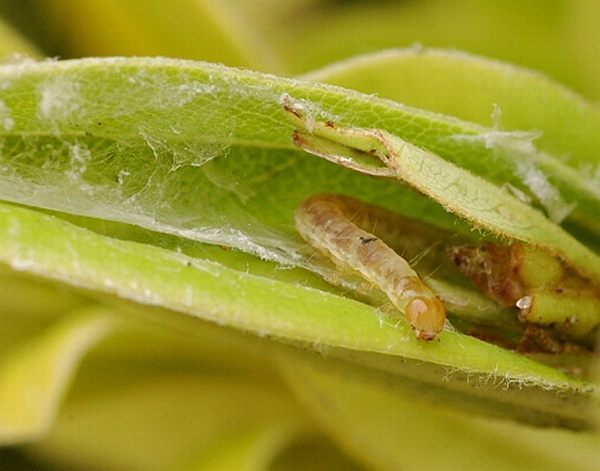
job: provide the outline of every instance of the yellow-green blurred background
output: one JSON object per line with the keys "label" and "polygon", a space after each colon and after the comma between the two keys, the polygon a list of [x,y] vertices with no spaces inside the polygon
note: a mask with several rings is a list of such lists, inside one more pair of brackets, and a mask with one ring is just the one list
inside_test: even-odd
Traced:
{"label": "yellow-green blurred background", "polygon": [[64,58],[119,55],[163,56],[212,61],[286,75],[298,74],[350,56],[386,48],[409,47],[416,44],[432,47],[454,48],[527,66],[546,73],[594,100],[600,98],[599,34],[600,4],[597,0],[235,0],[12,0],[3,0],[0,4],[0,13],[13,24],[46,55]]}

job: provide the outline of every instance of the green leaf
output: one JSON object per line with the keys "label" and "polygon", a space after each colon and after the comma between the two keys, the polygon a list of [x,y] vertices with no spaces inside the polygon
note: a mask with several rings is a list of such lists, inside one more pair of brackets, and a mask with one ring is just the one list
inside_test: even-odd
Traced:
{"label": "green leaf", "polygon": [[[222,446],[238,447],[240,454],[243,443],[226,443],[237,434],[241,441],[243,430],[249,431],[272,423],[274,435],[263,436],[265,442],[253,444],[278,447],[277,440],[285,440],[285,426],[293,431],[297,423],[304,424],[304,412],[281,387],[248,378],[228,377],[221,375],[209,375],[198,372],[173,371],[168,374],[148,376],[133,383],[128,382],[105,389],[101,387],[95,394],[87,394],[84,400],[73,399],[68,401],[50,434],[28,449],[32,455],[47,462],[55,463],[59,468],[73,467],[84,469],[135,469],[158,470],[177,468],[203,453],[217,453],[218,441],[223,440]],[[268,449],[245,449],[249,453],[270,453]],[[252,448],[253,443],[245,443]]]}
{"label": "green leaf", "polygon": [[[206,64],[157,59],[90,59],[81,61],[4,66],[0,78],[8,84],[1,97],[12,120],[3,137],[4,171],[0,176],[2,198],[26,204],[141,225],[149,229],[182,235],[187,238],[230,245],[277,260],[297,261],[297,246],[289,240],[293,210],[304,199],[317,191],[343,192],[353,188],[356,196],[454,229],[455,219],[422,198],[393,183],[367,180],[329,165],[318,164],[297,151],[291,143],[292,126],[282,107],[283,96],[291,96],[306,107],[312,117],[334,118],[338,124],[351,127],[380,128],[430,150],[494,181],[508,181],[537,196],[554,215],[566,212],[569,203],[552,184],[534,176],[550,167],[556,167],[551,176],[573,197],[578,196],[577,223],[595,228],[598,209],[593,182],[532,148],[513,136],[496,136],[487,128],[343,89],[280,78]],[[514,166],[526,159],[531,160],[523,174]],[[496,144],[489,148],[490,137]]]}
{"label": "green leaf", "polygon": [[583,169],[597,164],[600,144],[595,137],[600,129],[600,110],[569,89],[537,72],[499,61],[451,50],[420,48],[383,51],[351,58],[304,75],[305,79],[329,83],[386,98],[405,104],[493,127],[499,131],[529,131],[540,134],[535,139],[536,146],[575,168]]}
{"label": "green leaf", "polygon": [[2,19],[0,17],[0,56],[3,56],[13,54],[23,54],[33,56],[40,56],[39,52],[34,45],[31,44],[7,23]]}
{"label": "green leaf", "polygon": [[581,53],[589,62],[594,50],[584,46],[581,24],[573,20],[583,13],[593,19],[593,10],[581,0],[571,1],[543,2],[539,0],[516,1],[446,0],[430,0],[416,4],[388,1],[373,2],[365,1],[317,3],[307,7],[303,2],[289,2],[288,10],[264,27],[264,33],[282,57],[295,67],[291,70],[306,71],[361,53],[396,47],[409,47],[417,43],[433,47],[454,48],[501,59],[538,69],[557,77],[573,86],[584,84],[589,80],[580,71],[574,59]]}
{"label": "green leaf", "polygon": [[95,344],[116,327],[114,319],[108,316],[105,308],[93,308],[79,312],[59,322],[38,338],[19,347],[9,354],[4,356],[0,365],[0,442],[6,445],[37,439],[45,433],[52,425],[62,398],[73,374],[80,362],[83,355]]}
{"label": "green leaf", "polygon": [[239,470],[256,471],[268,471],[272,462],[285,446],[289,446],[292,431],[285,427],[272,425],[264,426],[249,429],[245,428],[231,436],[225,437],[195,460],[197,464],[184,468],[190,471],[235,471]]}
{"label": "green leaf", "polygon": [[331,361],[308,361],[295,355],[282,358],[282,365],[293,390],[316,415],[345,450],[371,469],[380,470],[400,469],[413,470],[461,469],[468,470],[542,469],[555,470],[595,470],[600,456],[600,442],[596,434],[580,434],[557,429],[539,429],[504,420],[482,419],[473,415],[473,410],[464,412],[450,411],[437,403],[435,407],[427,400],[428,390],[417,386],[411,391],[400,388],[388,376],[362,371]]}
{"label": "green leaf", "polygon": [[2,325],[0,332],[0,356],[6,355],[21,343],[44,332],[46,328],[65,314],[82,308],[87,304],[84,299],[67,289],[60,289],[54,284],[34,276],[28,276],[10,269],[3,265],[0,271],[0,321]]}
{"label": "green leaf", "polygon": [[439,203],[449,211],[470,222],[474,227],[491,232],[500,238],[516,239],[540,247],[569,261],[571,266],[600,283],[600,257],[538,211],[504,190],[422,148],[412,145],[399,137],[378,129],[343,128],[330,121],[325,122],[308,120],[298,110],[290,109],[294,118],[301,116],[298,120],[299,133],[296,138],[298,145],[312,153],[366,174],[395,178],[410,185]]}
{"label": "green leaf", "polygon": [[[347,128],[378,128],[465,165],[467,169],[487,173],[490,161],[501,162],[490,180],[519,180],[512,167],[515,149],[519,158],[558,162],[529,145],[522,149],[509,137],[500,146],[488,147],[489,128],[341,88],[304,81],[287,79],[210,64],[160,59],[91,59],[76,61],[13,64],[0,69],[0,79],[5,85],[0,95],[12,120],[3,130],[0,198],[24,205],[142,226],[143,244],[116,238],[138,238],[121,225],[107,226],[104,237],[55,218],[16,206],[3,205],[0,220],[0,258],[10,266],[85,289],[169,309],[160,316],[175,325],[186,319],[173,311],[297,344],[310,344],[377,369],[392,370],[401,378],[414,378],[414,370],[389,366],[400,358],[423,362],[418,375],[426,382],[439,382],[444,370],[461,371],[461,376],[449,383],[458,390],[450,407],[459,407],[473,391],[462,374],[486,383],[473,394],[483,413],[498,415],[508,410],[519,420],[581,429],[592,426],[588,412],[594,388],[559,371],[456,332],[443,331],[440,342],[423,345],[404,323],[392,323],[375,308],[340,295],[338,291],[326,292],[314,276],[298,268],[283,277],[274,267],[233,250],[212,249],[195,242],[206,242],[233,247],[275,262],[316,269],[293,228],[293,212],[302,200],[320,191],[347,193],[475,238],[470,227],[432,201],[392,181],[375,180],[308,155],[292,145],[294,126],[283,106],[290,100],[311,120],[329,120]],[[520,386],[532,394],[519,394],[520,407],[506,407],[498,382]],[[568,409],[557,399],[557,391],[571,395]],[[589,211],[583,221],[593,226],[596,208]],[[436,388],[436,398],[446,398],[447,387]],[[89,223],[72,217],[78,225]],[[561,180],[568,189],[572,180]]]}
{"label": "green leaf", "polygon": [[263,466],[267,469],[304,469],[293,464],[310,462],[317,457],[322,465],[310,469],[333,469],[327,465],[352,464],[315,426],[281,382],[276,358],[282,348],[273,342],[187,316],[167,316],[164,310],[155,312],[147,307],[120,304],[119,311],[127,320],[121,329],[88,354],[84,366],[74,380],[68,399],[49,434],[26,448],[31,455],[62,469],[75,463],[79,468],[116,469],[212,469],[245,460],[248,466]]}
{"label": "green leaf", "polygon": [[[11,362],[6,374],[20,402],[19,376],[57,358],[85,337],[85,313],[140,319],[135,329],[111,336],[89,355],[71,390],[68,403],[50,431],[48,426],[75,368],[44,383],[57,369],[45,368],[37,379],[48,387],[45,425],[32,424],[29,435],[11,439],[11,444],[36,439],[23,453],[59,468],[170,469],[182,463],[291,470],[316,461],[315,469],[356,469],[327,441],[332,438],[371,469],[492,468],[595,469],[600,448],[597,433],[567,431],[597,428],[598,386],[453,331],[443,331],[440,342],[424,346],[384,308],[375,308],[320,280],[337,274],[317,263],[293,229],[293,212],[304,198],[323,191],[347,193],[478,241],[481,235],[438,204],[394,182],[373,179],[304,154],[291,143],[294,126],[282,108],[289,100],[314,122],[332,122],[346,129],[375,129],[433,153],[497,185],[548,216],[592,251],[599,251],[598,110],[555,84],[522,70],[466,56],[419,49],[406,53],[368,56],[297,81],[206,64],[144,59],[28,64],[22,61],[0,70],[0,201],[0,222],[0,357]],[[595,0],[475,2],[334,2],[258,0],[92,1],[51,0],[43,2],[4,2],[24,11],[24,23],[53,55],[147,54],[192,57],[268,70],[302,70],[358,51],[422,42],[464,48],[540,67],[597,96]],[[508,327],[492,300],[475,296],[467,286],[431,279],[468,321],[485,317]],[[318,85],[313,80],[335,80],[337,72],[345,89]],[[92,343],[67,357],[64,364],[73,366]],[[577,355],[569,371],[593,359]],[[282,387],[275,366],[279,364],[290,386]],[[329,431],[323,438],[311,415]],[[397,82],[397,90],[383,91],[389,82]],[[556,227],[542,219],[546,234]]]}
{"label": "green leaf", "polygon": [[291,471],[295,470],[328,471],[333,470],[359,471],[364,469],[344,456],[325,436],[303,434],[284,424],[273,424],[247,428],[243,428],[230,436],[221,437],[207,450],[194,459],[192,464],[183,468],[182,471],[271,471],[284,470]]}
{"label": "green leaf", "polygon": [[39,15],[43,15],[43,22],[51,35],[45,42],[60,48],[60,54],[64,57],[101,56],[163,56],[219,62],[232,66],[244,66],[266,70],[277,71],[281,69],[277,59],[268,45],[254,29],[251,23],[240,12],[235,2],[208,0],[175,0],[168,2],[158,2],[150,0],[139,0],[124,2],[112,0],[103,1],[91,0],[84,4],[75,0],[49,0],[39,4]]}
{"label": "green leaf", "polygon": [[[3,241],[0,257],[4,262],[36,274],[102,293],[112,294],[144,304],[159,306],[231,327],[293,342],[313,344],[318,348],[339,347],[329,353],[388,370],[390,359],[402,357],[424,363],[419,371],[420,381],[437,382],[441,375],[439,367],[482,378],[486,384],[475,396],[493,394],[499,381],[524,387],[532,384],[531,396],[519,395],[524,407],[511,409],[510,413],[524,421],[558,423],[575,428],[589,427],[585,411],[592,391],[591,385],[572,379],[555,369],[457,332],[447,331],[442,333],[440,342],[424,343],[417,340],[409,326],[403,323],[391,323],[381,317],[376,308],[336,295],[235,270],[217,262],[195,258],[152,246],[101,236],[54,218],[26,209],[4,206],[0,218],[0,235]],[[489,399],[482,412],[505,415],[505,391],[494,400]],[[186,317],[166,312],[159,315],[163,322],[186,325]],[[573,396],[572,408],[565,408],[556,402],[558,390]],[[470,386],[459,378],[455,387],[467,394],[472,394]],[[394,370],[401,377],[412,377],[411,369]],[[541,407],[545,414],[531,413]],[[436,393],[444,396],[443,388]]]}
{"label": "green leaf", "polygon": [[582,89],[586,90],[589,98],[597,102],[600,98],[600,82],[597,77],[600,77],[600,64],[594,59],[600,52],[600,34],[595,24],[595,20],[600,14],[600,4],[594,0],[578,0],[572,3],[573,10],[570,16],[572,33],[568,36],[567,40],[572,50],[572,56],[575,60],[575,65],[572,73],[577,75]]}
{"label": "green leaf", "polygon": [[[595,137],[600,130],[600,110],[566,88],[538,73],[488,59],[451,51],[419,49],[393,50],[352,59],[306,75],[305,78],[344,86],[367,93],[374,93],[393,100],[484,124],[493,124],[493,130],[485,138],[488,145],[499,153],[508,152],[509,156],[496,155],[493,167],[507,165],[511,174],[496,174],[487,160],[481,162],[482,168],[472,161],[449,156],[455,162],[497,182],[514,185],[539,199],[553,220],[561,222],[568,216],[567,225],[590,244],[598,248],[597,238],[590,236],[590,227],[597,234],[598,226],[583,215],[599,208],[597,184],[597,157],[600,147]],[[533,142],[541,149],[551,154],[521,151]],[[529,190],[523,186],[523,181],[528,182]],[[522,131],[531,131],[529,137]],[[572,224],[585,226],[578,229]]]}

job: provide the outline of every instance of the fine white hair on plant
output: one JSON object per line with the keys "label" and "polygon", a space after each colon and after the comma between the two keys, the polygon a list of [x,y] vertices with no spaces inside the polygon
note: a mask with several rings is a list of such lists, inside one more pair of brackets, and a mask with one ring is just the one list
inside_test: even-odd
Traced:
{"label": "fine white hair on plant", "polygon": [[3,126],[5,131],[9,132],[13,129],[15,121],[12,115],[12,110],[2,101],[0,101],[0,126]]}
{"label": "fine white hair on plant", "polygon": [[60,122],[68,119],[83,106],[84,100],[80,93],[81,85],[79,82],[70,79],[58,78],[49,80],[42,82],[39,86],[39,95],[38,114],[40,118],[51,121]]}

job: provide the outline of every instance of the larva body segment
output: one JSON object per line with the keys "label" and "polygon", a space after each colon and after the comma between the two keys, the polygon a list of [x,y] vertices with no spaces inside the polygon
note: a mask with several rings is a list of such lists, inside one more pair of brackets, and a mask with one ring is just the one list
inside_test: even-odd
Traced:
{"label": "larva body segment", "polygon": [[444,306],[436,296],[423,282],[405,259],[393,250],[377,236],[367,231],[365,227],[377,229],[377,220],[378,208],[346,196],[326,194],[320,194],[307,199],[296,211],[296,227],[305,240],[334,260],[338,265],[358,271],[366,279],[383,291],[398,310],[404,312],[409,323],[415,331],[418,338],[425,340],[434,340],[443,328],[446,315]]}

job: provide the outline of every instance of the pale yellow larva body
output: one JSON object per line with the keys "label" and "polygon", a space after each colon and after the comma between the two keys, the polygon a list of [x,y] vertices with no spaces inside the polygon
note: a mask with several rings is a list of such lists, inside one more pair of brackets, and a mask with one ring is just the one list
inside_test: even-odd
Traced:
{"label": "pale yellow larva body", "polygon": [[408,321],[419,339],[434,340],[443,328],[446,314],[443,304],[419,277],[406,260],[384,243],[381,239],[363,227],[377,227],[376,207],[347,196],[326,194],[320,194],[307,199],[296,211],[296,227],[303,238],[313,246],[326,254],[342,267],[349,267],[355,270],[385,293],[396,308],[405,314]]}

